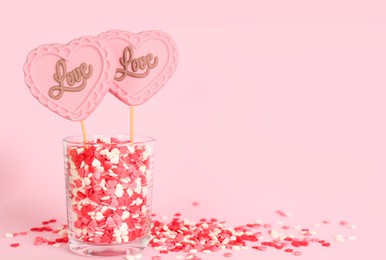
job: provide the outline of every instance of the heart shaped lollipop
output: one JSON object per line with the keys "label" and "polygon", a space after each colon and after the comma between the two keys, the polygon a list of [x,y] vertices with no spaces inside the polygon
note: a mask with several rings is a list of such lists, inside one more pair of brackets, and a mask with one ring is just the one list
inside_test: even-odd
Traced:
{"label": "heart shaped lollipop", "polygon": [[115,75],[113,83],[109,91],[127,105],[134,106],[142,104],[158,92],[166,83],[173,74],[176,68],[178,61],[178,56],[177,47],[170,36],[160,31],[145,31],[137,34],[118,30],[112,30],[101,34],[97,37],[106,42],[114,53],[115,59],[112,65],[115,69]]}
{"label": "heart shaped lollipop", "polygon": [[28,55],[27,60],[24,66],[25,80],[33,96],[39,100],[39,102],[61,116],[74,121],[81,121],[87,118],[100,102],[108,91],[115,74],[115,71],[111,69],[110,56],[109,50],[104,46],[104,42],[95,37],[83,37],[72,41],[65,45],[59,44],[42,45],[31,51]]}

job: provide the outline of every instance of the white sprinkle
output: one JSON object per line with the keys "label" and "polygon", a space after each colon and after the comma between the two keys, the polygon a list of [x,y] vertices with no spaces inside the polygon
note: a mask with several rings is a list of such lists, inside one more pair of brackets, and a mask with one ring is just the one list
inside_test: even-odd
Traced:
{"label": "white sprinkle", "polygon": [[129,178],[121,178],[121,181],[124,183],[129,183]]}
{"label": "white sprinkle", "polygon": [[136,194],[141,194],[142,188],[141,186],[137,186],[134,190],[134,192],[138,193]]}
{"label": "white sprinkle", "polygon": [[263,222],[263,220],[259,219],[258,219],[254,222],[257,224],[262,224]]}
{"label": "white sprinkle", "polygon": [[186,259],[191,259],[195,256],[193,255],[191,255],[191,254],[187,256]]}
{"label": "white sprinkle", "polygon": [[122,185],[118,183],[116,186],[116,189],[114,194],[118,197],[122,197],[124,193],[123,187]]}
{"label": "white sprinkle", "polygon": [[141,254],[136,254],[135,257],[135,259],[139,259],[143,257],[143,255]]}
{"label": "white sprinkle", "polygon": [[127,188],[127,192],[130,197],[133,195],[133,190],[129,188],[128,190]]}
{"label": "white sprinkle", "polygon": [[104,216],[101,212],[97,212],[96,215],[95,219],[98,221],[102,220],[104,217]]}
{"label": "white sprinkle", "polygon": [[84,148],[77,148],[76,150],[78,155],[84,152]]}
{"label": "white sprinkle", "polygon": [[147,160],[149,156],[150,155],[146,152],[143,152],[142,157],[143,160]]}
{"label": "white sprinkle", "polygon": [[351,224],[350,226],[349,224],[349,228],[354,229],[356,229],[356,225],[355,224]]}
{"label": "white sprinkle", "polygon": [[7,233],[6,232],[5,237],[10,238],[14,237],[14,234],[12,233]]}
{"label": "white sprinkle", "polygon": [[127,147],[130,153],[134,153],[135,151],[135,147],[131,146],[129,146]]}
{"label": "white sprinkle", "polygon": [[95,234],[102,235],[105,233],[102,231],[96,231]]}
{"label": "white sprinkle", "polygon": [[92,166],[95,167],[100,167],[101,165],[101,163],[98,159],[94,158],[94,160],[92,162]]}
{"label": "white sprinkle", "polygon": [[238,246],[233,245],[232,248],[234,250],[238,251],[242,248],[239,246]]}
{"label": "white sprinkle", "polygon": [[192,253],[197,253],[199,251],[196,249],[190,249],[189,252]]}
{"label": "white sprinkle", "polygon": [[175,258],[178,259],[183,259],[185,257],[181,255],[176,255]]}
{"label": "white sprinkle", "polygon": [[146,165],[141,165],[139,168],[139,169],[142,173],[143,175],[145,173],[147,168],[146,169]]}
{"label": "white sprinkle", "polygon": [[147,187],[143,187],[142,189],[142,193],[144,197],[146,197],[148,193],[148,188]]}
{"label": "white sprinkle", "polygon": [[83,179],[83,184],[87,186],[91,184],[91,180],[87,177],[86,177],[84,178]]}
{"label": "white sprinkle", "polygon": [[283,224],[283,222],[279,220],[278,221],[277,219],[276,224],[281,225]]}
{"label": "white sprinkle", "polygon": [[225,238],[222,242],[223,245],[224,243],[224,245],[229,243],[230,242],[229,238]]}
{"label": "white sprinkle", "polygon": [[334,239],[339,242],[344,242],[345,241],[343,235],[339,234],[337,235],[336,236],[335,234]]}
{"label": "white sprinkle", "polygon": [[103,206],[100,211],[102,213],[103,213],[109,208],[107,206]]}
{"label": "white sprinkle", "polygon": [[208,250],[203,250],[202,253],[207,254],[209,254],[213,252],[209,250]]}
{"label": "white sprinkle", "polygon": [[294,226],[294,229],[299,230],[302,228],[299,226]]}
{"label": "white sprinkle", "polygon": [[104,149],[99,152],[101,156],[102,155],[107,155],[109,153],[108,149]]}
{"label": "white sprinkle", "polygon": [[356,237],[354,236],[348,236],[347,239],[350,240],[356,240]]}
{"label": "white sprinkle", "polygon": [[126,255],[126,260],[135,260],[135,256],[130,255]]}
{"label": "white sprinkle", "polygon": [[52,246],[57,248],[61,246],[61,244],[60,243],[59,243],[52,244],[54,245]]}
{"label": "white sprinkle", "polygon": [[122,220],[124,220],[130,217],[130,212],[126,211],[123,211],[122,216]]}
{"label": "white sprinkle", "polygon": [[136,203],[137,205],[141,205],[143,202],[144,201],[140,198],[137,198]]}
{"label": "white sprinkle", "polygon": [[320,227],[320,224],[316,223],[314,223],[313,226],[316,227]]}
{"label": "white sprinkle", "polygon": [[110,196],[103,196],[105,197],[101,197],[100,200],[109,200],[110,198]]}
{"label": "white sprinkle", "polygon": [[152,149],[150,145],[145,145],[145,150],[150,156],[152,153]]}

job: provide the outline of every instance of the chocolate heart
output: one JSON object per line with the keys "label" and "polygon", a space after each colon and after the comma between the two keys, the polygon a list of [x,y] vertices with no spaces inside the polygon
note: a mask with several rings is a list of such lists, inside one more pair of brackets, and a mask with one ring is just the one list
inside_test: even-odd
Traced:
{"label": "chocolate heart", "polygon": [[98,105],[108,91],[115,74],[111,67],[110,59],[112,54],[108,49],[104,47],[104,42],[95,37],[82,37],[64,45],[60,44],[52,44],[42,45],[31,51],[28,55],[27,60],[24,66],[25,80],[33,96],[38,99],[40,103],[61,116],[74,121],[80,121],[86,119]]}
{"label": "chocolate heart", "polygon": [[115,77],[110,92],[127,105],[134,106],[142,104],[152,97],[163,87],[173,74],[176,68],[178,61],[178,56],[177,47],[170,36],[160,31],[145,31],[137,34],[118,30],[113,30],[99,34],[98,38],[107,42],[114,55],[115,59],[112,65],[115,69]]}

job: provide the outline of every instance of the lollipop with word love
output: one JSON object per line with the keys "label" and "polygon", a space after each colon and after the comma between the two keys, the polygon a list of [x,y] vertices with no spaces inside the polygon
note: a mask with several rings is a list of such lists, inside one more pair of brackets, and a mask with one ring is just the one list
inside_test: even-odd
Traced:
{"label": "lollipop with word love", "polygon": [[115,70],[115,77],[110,89],[110,92],[123,102],[130,106],[130,140],[134,139],[134,106],[140,105],[144,103],[153,96],[163,87],[173,74],[176,68],[178,61],[178,56],[177,47],[170,36],[160,31],[145,31],[137,34],[118,30],[111,30],[101,34],[97,37],[106,42],[114,54],[115,58],[111,65]]}

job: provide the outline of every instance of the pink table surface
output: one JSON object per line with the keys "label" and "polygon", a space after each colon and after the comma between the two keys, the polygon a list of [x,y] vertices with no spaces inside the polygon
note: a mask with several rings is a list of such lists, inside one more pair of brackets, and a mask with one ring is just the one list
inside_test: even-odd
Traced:
{"label": "pink table surface", "polygon": [[[293,226],[308,227],[327,219],[331,224],[314,227],[318,237],[331,241],[330,248],[314,245],[302,249],[303,255],[299,259],[359,260],[363,259],[386,260],[385,246],[386,196],[385,182],[386,162],[386,101],[386,26],[385,5],[380,1],[323,1],[323,5],[310,1],[238,1],[234,3],[222,1],[173,1],[133,2],[124,0],[104,2],[71,0],[60,2],[37,0],[33,1],[0,1],[0,20],[2,36],[0,52],[1,89],[0,98],[0,259],[87,259],[70,253],[66,247],[32,246],[34,234],[5,239],[4,233],[26,231],[47,219],[56,218],[60,224],[66,221],[61,141],[63,137],[81,133],[79,124],[64,120],[39,104],[30,94],[24,82],[22,69],[28,51],[43,43],[64,42],[86,34],[96,35],[103,31],[116,28],[134,31],[160,29],[172,35],[179,47],[180,63],[175,74],[164,89],[147,103],[136,109],[136,133],[157,137],[154,193],[154,213],[171,218],[177,211],[190,220],[214,217],[228,222],[230,226],[249,223],[259,219],[275,224],[278,220]],[[128,133],[129,108],[108,94],[86,122],[88,133]],[[262,252],[251,249],[234,253],[233,259],[294,259],[293,255],[272,249]],[[332,235],[356,236],[356,241],[335,242]],[[222,251],[208,255],[201,255],[203,259],[224,259]],[[274,213],[278,209],[292,213],[294,218],[283,218]],[[356,225],[356,230],[339,225],[340,220]],[[157,253],[149,248],[144,253],[144,260]],[[22,244],[17,248],[9,247],[14,241]],[[175,259],[175,254],[169,254],[161,259]],[[201,203],[198,207],[191,206],[194,201]]]}

